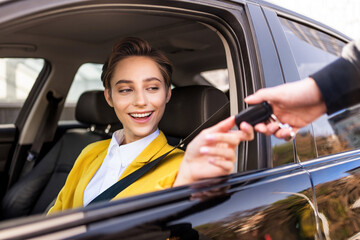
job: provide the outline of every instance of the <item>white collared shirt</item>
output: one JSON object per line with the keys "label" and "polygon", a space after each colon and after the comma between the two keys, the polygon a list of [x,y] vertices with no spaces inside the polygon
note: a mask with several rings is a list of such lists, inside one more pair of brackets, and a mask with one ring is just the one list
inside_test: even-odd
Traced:
{"label": "white collared shirt", "polygon": [[132,142],[128,144],[121,145],[124,139],[124,133],[123,128],[113,133],[108,149],[107,154],[104,159],[103,163],[94,175],[86,187],[84,192],[83,199],[83,205],[86,206],[96,197],[115,183],[119,180],[124,171],[129,165],[160,133],[158,129],[153,133],[139,140]]}

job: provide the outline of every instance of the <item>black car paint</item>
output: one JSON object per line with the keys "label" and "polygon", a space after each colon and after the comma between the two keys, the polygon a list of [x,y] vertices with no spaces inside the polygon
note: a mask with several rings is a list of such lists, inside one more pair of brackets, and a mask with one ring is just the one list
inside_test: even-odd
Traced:
{"label": "black car paint", "polygon": [[[303,233],[306,227],[302,226],[302,212],[297,208],[306,208],[309,212],[309,223],[315,226],[315,214],[307,200],[293,194],[298,193],[304,194],[307,198],[312,199],[311,185],[308,174],[299,165],[291,168],[278,169],[278,171],[269,170],[250,175],[239,176],[235,175],[225,183],[216,185],[200,191],[195,192],[188,196],[191,200],[185,199],[176,201],[172,204],[168,204],[132,215],[133,222],[143,221],[143,224],[156,226],[157,225],[166,231],[173,226],[185,225],[187,229],[182,234],[195,231],[200,235],[212,239],[235,239],[239,238],[252,239],[258,239],[266,235],[276,239],[283,239],[290,236],[294,239],[300,238],[302,234],[309,234],[313,236],[315,229],[308,233]],[[138,224],[129,223],[126,216],[111,219],[108,224],[96,223],[88,225],[88,232],[83,237],[92,232],[96,236],[101,238],[112,232],[126,237],[128,229],[139,227]],[[284,221],[279,232],[279,221]],[[291,206],[291,201],[297,201],[296,205]],[[76,237],[81,238],[81,235]]]}
{"label": "black car paint", "polygon": [[331,239],[344,239],[356,235],[360,230],[360,221],[359,217],[360,210],[357,202],[360,195],[359,183],[360,179],[360,174],[359,170],[360,158],[359,151],[353,151],[327,157],[310,162],[302,163],[303,167],[310,173],[314,186],[314,191],[316,195],[317,206],[321,224],[324,236],[326,236]]}
{"label": "black car paint", "polygon": [[[180,234],[197,234],[212,239],[258,239],[266,235],[276,239],[283,239],[290,236],[296,239],[301,238],[303,234],[313,236],[316,232],[316,223],[315,213],[311,205],[312,193],[309,175],[298,164],[291,166],[286,166],[282,168],[259,171],[247,174],[234,174],[227,178],[210,179],[189,186],[170,189],[163,192],[157,192],[104,204],[100,204],[82,209],[84,216],[82,220],[71,224],[72,228],[85,225],[88,231],[71,237],[75,239],[116,239],[122,236],[133,240],[142,235],[144,239],[149,237],[149,231],[158,236],[165,236],[178,227],[184,227]],[[19,236],[26,237],[45,236],[55,230],[59,231],[68,229],[67,224],[60,225],[55,228],[48,227],[44,222],[43,227],[27,235]],[[310,233],[305,231],[308,226],[304,226],[304,217],[306,223],[312,226]],[[37,224],[41,226],[41,221],[45,222],[51,219],[43,219]],[[302,216],[304,208],[307,212],[307,216]],[[279,221],[284,222],[279,226]]]}
{"label": "black car paint", "polygon": [[[181,187],[98,205],[61,214],[65,216],[77,213],[83,213],[83,217],[79,220],[66,224],[43,228],[17,236],[21,238],[27,237],[44,236],[53,232],[64,231],[79,226],[86,226],[87,232],[67,236],[76,239],[117,239],[121,237],[128,239],[164,239],[168,237],[186,239],[259,239],[318,239],[327,238],[340,224],[344,231],[338,234],[331,235],[331,239],[341,239],[353,236],[360,230],[358,219],[359,210],[353,204],[360,195],[356,187],[359,180],[359,168],[360,164],[358,151],[350,151],[311,161],[300,163],[294,153],[294,163],[272,169],[252,171],[232,175],[228,177],[206,180],[189,186]],[[277,18],[277,13],[272,5],[256,1],[242,2],[252,33],[233,33],[241,42],[241,54],[237,58],[249,57],[251,73],[247,72],[248,76],[242,76],[241,68],[235,68],[238,79],[252,79],[251,87],[246,86],[244,92],[238,87],[238,95],[248,94],[255,89],[272,86],[292,81],[299,78],[291,51]],[[253,168],[269,167],[270,139],[263,136],[258,136],[259,140],[256,144],[257,154],[253,159],[259,163]],[[21,230],[23,223],[15,222],[0,225],[0,233],[12,228]],[[232,13],[230,26],[235,30],[239,22],[233,21],[237,11],[233,8],[242,8],[240,3],[227,10]],[[35,220],[29,219],[24,222],[36,223],[40,226],[48,219],[40,218]],[[244,49],[245,38],[254,40],[246,46],[255,48]],[[334,217],[334,213],[329,211],[332,207],[337,208],[338,218]],[[192,3],[197,8],[204,7],[199,3]],[[329,222],[324,223],[322,213]],[[352,195],[345,200],[340,197]],[[229,5],[222,5],[223,11]],[[250,73],[256,78],[250,78]],[[244,106],[241,101],[238,106]],[[48,218],[56,219],[56,216]],[[258,62],[258,66],[253,65]]]}

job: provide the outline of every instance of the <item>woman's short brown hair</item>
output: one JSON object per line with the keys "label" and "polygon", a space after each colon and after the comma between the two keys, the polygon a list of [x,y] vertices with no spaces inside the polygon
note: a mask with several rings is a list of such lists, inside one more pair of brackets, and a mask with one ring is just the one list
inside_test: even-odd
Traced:
{"label": "woman's short brown hair", "polygon": [[109,57],[103,66],[101,77],[101,79],[105,88],[111,89],[110,82],[115,68],[117,63],[122,60],[128,57],[135,56],[145,56],[151,58],[155,62],[156,62],[163,77],[165,81],[166,86],[170,87],[171,83],[172,65],[169,59],[160,51],[156,49],[152,48],[148,42],[142,39],[134,37],[129,37],[121,40],[114,45],[111,53]]}

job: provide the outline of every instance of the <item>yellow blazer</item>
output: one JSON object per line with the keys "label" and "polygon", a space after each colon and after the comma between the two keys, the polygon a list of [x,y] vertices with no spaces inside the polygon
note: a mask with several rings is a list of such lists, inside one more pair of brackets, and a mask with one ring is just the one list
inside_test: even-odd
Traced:
{"label": "yellow blazer", "polygon": [[[109,144],[111,139],[108,139],[90,144],[82,150],[67,178],[64,186],[58,195],[54,206],[49,211],[49,213],[75,208],[83,206],[83,194],[85,189],[89,182],[101,165],[106,155]],[[172,187],[177,175],[178,169],[183,158],[184,151],[176,149],[171,153],[157,166],[121,192],[113,199],[118,199],[135,195]],[[166,138],[161,131],[159,136],[151,142],[125,170],[120,179],[121,179],[138,169],[144,165],[171,150],[173,148],[167,142]]]}

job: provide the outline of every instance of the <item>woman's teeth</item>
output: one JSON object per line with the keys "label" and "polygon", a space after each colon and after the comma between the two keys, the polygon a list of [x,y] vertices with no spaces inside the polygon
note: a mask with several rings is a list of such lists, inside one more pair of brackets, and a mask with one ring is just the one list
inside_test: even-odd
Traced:
{"label": "woman's teeth", "polygon": [[152,112],[147,112],[149,113],[134,113],[130,114],[132,117],[137,118],[145,118],[151,115]]}

